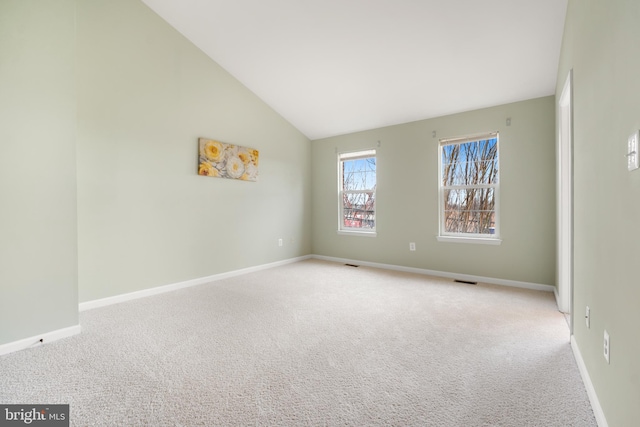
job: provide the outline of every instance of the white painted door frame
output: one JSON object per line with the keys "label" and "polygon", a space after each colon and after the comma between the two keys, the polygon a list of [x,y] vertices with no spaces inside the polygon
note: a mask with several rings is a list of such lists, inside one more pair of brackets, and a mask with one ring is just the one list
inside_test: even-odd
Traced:
{"label": "white painted door frame", "polygon": [[558,130],[559,134],[558,155],[558,186],[557,190],[558,204],[557,224],[558,228],[557,251],[558,255],[558,302],[559,310],[565,313],[571,313],[573,309],[573,185],[573,119],[572,100],[573,96],[572,81],[572,71],[569,71],[558,105]]}

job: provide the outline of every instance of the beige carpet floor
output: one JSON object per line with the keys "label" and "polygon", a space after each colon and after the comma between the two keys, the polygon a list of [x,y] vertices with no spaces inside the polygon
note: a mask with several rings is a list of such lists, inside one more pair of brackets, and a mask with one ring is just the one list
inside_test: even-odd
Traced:
{"label": "beige carpet floor", "polygon": [[70,403],[71,425],[81,426],[592,426],[596,423],[569,344],[569,332],[563,315],[557,311],[553,294],[488,285],[466,285],[439,278],[362,267],[356,268],[318,260],[310,260],[81,313],[82,334],[43,346],[0,357],[0,403]]}

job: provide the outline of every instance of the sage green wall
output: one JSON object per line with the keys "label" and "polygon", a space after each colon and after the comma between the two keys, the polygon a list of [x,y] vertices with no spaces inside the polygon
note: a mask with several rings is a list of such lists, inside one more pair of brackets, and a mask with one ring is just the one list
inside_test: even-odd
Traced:
{"label": "sage green wall", "polygon": [[75,32],[73,0],[50,2],[27,0],[0,0],[0,345],[78,324],[76,209],[75,121]]}
{"label": "sage green wall", "polygon": [[[557,97],[559,97],[568,71],[573,68],[574,137],[574,335],[610,427],[625,427],[638,424],[640,413],[640,291],[638,264],[640,253],[640,170],[627,172],[625,156],[628,136],[640,127],[640,2],[628,0],[570,0],[558,79]],[[603,358],[603,332],[609,331],[611,343],[610,365]],[[587,304],[591,309],[591,329],[586,328],[584,314]]]}
{"label": "sage green wall", "polygon": [[[322,255],[448,272],[551,285],[555,285],[555,109],[553,96],[506,105],[319,140],[312,141],[313,253]],[[478,133],[487,131],[500,131],[500,222],[502,242],[500,246],[438,242],[438,139]],[[376,147],[380,140],[377,157],[377,238],[337,235],[337,165],[336,152]],[[409,242],[416,242],[417,251],[409,252]],[[511,126],[506,126],[506,118],[511,118]]]}
{"label": "sage green wall", "polygon": [[[87,301],[301,256],[310,253],[310,141],[138,0],[90,0],[78,2],[78,212],[80,301]],[[254,183],[200,176],[196,174],[198,137],[207,137],[260,150],[259,181]],[[284,238],[284,247],[278,247],[278,238]]]}

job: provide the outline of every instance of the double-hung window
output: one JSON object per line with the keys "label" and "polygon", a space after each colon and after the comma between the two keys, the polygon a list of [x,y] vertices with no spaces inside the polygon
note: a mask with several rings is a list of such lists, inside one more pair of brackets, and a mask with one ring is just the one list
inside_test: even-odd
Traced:
{"label": "double-hung window", "polygon": [[338,181],[339,223],[338,232],[348,234],[358,234],[372,236],[376,236],[376,149],[343,153],[338,154]]}
{"label": "double-hung window", "polygon": [[496,244],[500,243],[498,218],[499,180],[498,132],[467,137],[444,139],[440,140],[440,159],[439,190],[440,226],[439,241],[460,241],[490,243]]}

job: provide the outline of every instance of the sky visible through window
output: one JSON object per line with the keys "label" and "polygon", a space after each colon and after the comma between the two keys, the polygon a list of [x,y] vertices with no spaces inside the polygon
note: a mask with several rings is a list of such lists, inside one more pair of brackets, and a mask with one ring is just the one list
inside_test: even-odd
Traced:
{"label": "sky visible through window", "polygon": [[376,157],[371,157],[369,158],[350,160],[345,160],[343,163],[343,178],[344,190],[371,190],[375,189],[376,181]]}
{"label": "sky visible through window", "polygon": [[375,200],[376,178],[376,156],[350,159],[345,159],[341,161],[341,167],[342,187],[341,191],[342,207],[341,209],[342,213],[341,228],[345,229],[361,229],[375,230]]}
{"label": "sky visible through window", "polygon": [[498,138],[492,138],[483,140],[473,141],[461,144],[444,145],[442,148],[442,173],[443,185],[449,186],[487,184],[496,183],[498,178],[497,171],[498,165],[497,148]]}
{"label": "sky visible through window", "polygon": [[498,179],[498,138],[494,137],[459,143],[450,144],[442,146],[441,176],[442,194],[444,205],[444,232],[455,234],[495,234],[496,226],[496,195]]}

